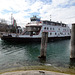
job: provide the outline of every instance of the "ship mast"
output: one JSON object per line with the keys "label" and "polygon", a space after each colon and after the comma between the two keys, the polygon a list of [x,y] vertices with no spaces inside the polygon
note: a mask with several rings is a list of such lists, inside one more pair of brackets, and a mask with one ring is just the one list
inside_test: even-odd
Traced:
{"label": "ship mast", "polygon": [[50,16],[50,22],[51,20],[51,14]]}

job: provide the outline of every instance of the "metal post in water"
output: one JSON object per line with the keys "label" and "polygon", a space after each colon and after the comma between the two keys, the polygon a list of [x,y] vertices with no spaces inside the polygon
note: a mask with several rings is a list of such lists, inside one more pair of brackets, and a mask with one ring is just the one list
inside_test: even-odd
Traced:
{"label": "metal post in water", "polygon": [[71,60],[75,60],[75,23],[73,24],[72,24],[71,37],[71,53],[70,58]]}
{"label": "metal post in water", "polygon": [[42,32],[41,45],[40,54],[39,58],[46,58],[46,52],[47,46],[48,36],[48,32]]}

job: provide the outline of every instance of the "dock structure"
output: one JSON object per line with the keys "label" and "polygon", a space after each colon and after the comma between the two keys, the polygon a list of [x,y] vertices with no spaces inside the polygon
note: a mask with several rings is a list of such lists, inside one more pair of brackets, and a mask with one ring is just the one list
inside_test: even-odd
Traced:
{"label": "dock structure", "polygon": [[72,24],[71,37],[71,53],[70,58],[71,60],[75,60],[75,23]]}
{"label": "dock structure", "polygon": [[47,46],[48,36],[48,32],[42,32],[41,45],[40,54],[39,58],[46,58],[46,52]]}

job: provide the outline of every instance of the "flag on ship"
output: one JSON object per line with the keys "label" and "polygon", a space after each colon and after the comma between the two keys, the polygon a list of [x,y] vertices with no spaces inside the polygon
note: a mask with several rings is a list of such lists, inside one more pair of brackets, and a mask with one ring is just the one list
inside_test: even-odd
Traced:
{"label": "flag on ship", "polygon": [[16,21],[13,17],[13,26],[16,27],[17,25]]}

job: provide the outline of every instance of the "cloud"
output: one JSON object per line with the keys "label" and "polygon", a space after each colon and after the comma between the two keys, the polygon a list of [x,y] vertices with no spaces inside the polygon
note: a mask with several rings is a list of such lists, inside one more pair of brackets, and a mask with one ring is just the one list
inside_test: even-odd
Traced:
{"label": "cloud", "polygon": [[43,2],[39,1],[37,2],[36,0],[36,2],[32,4],[30,8],[32,14],[34,12],[39,12],[39,9],[41,9],[43,4]]}
{"label": "cloud", "polygon": [[[75,17],[74,18],[75,14],[74,12],[75,12],[74,8],[75,10],[75,6],[74,3],[75,1],[73,1],[72,2],[69,0],[65,1],[67,0],[52,0],[52,3],[50,4],[43,5],[43,7],[44,8],[40,9],[40,14],[43,20],[44,19],[50,20],[48,19],[50,19],[50,15],[51,15],[52,21],[59,21],[60,23],[60,21],[64,22],[68,24],[70,24],[74,23]],[[69,4],[70,1],[71,4]],[[61,6],[62,7],[59,6],[60,4]],[[72,6],[72,4],[73,4],[73,5]],[[65,6],[66,5],[68,6]]]}
{"label": "cloud", "polygon": [[1,11],[5,9],[8,10],[14,11],[18,11],[27,10],[28,8],[28,4],[29,3],[25,2],[25,0],[0,0],[0,4],[1,10],[0,8]]}
{"label": "cloud", "polygon": [[0,8],[1,6],[0,11],[0,18],[3,18],[10,21],[9,19],[11,19],[11,14],[13,14],[13,16],[17,21],[19,24],[19,21],[24,21],[25,17],[24,19],[24,16],[28,16],[29,15],[27,11],[29,8],[29,7],[28,3],[24,0],[0,0]]}
{"label": "cloud", "polygon": [[75,0],[45,0],[47,1],[41,0],[0,0],[0,18],[3,18],[9,21],[11,18],[11,14],[13,14],[13,16],[16,20],[19,26],[21,23],[21,26],[25,26],[25,24],[29,21],[31,20],[29,20],[31,16],[35,15],[39,15],[43,21],[43,19],[46,20],[44,19],[49,20],[50,18],[50,14],[51,16],[53,21],[62,21],[66,23],[73,23],[75,20],[75,9],[74,11],[75,7]]}

